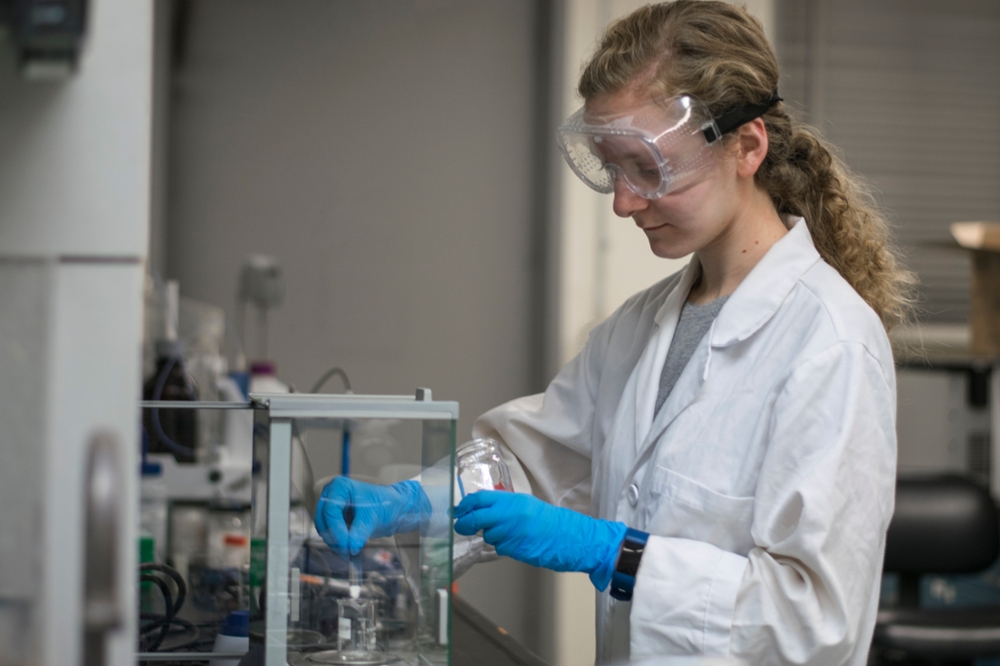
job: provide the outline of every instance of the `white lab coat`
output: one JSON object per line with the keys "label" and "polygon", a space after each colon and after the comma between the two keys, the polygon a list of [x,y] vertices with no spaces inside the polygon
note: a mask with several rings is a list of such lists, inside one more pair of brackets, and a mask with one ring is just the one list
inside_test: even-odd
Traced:
{"label": "white lab coat", "polygon": [[889,343],[879,319],[842,277],[819,257],[801,218],[789,220],[791,231],[775,244],[735,291],[692,356],[658,416],[652,417],[660,374],[683,303],[701,268],[696,259],[683,271],[632,297],[592,332],[583,351],[562,370],[543,394],[518,399],[491,410],[476,421],[474,435],[496,437],[508,447],[516,491],[530,492],[548,502],[626,524],[651,534],[638,572],[632,603],[615,602],[606,591],[597,595],[598,662],[655,655],[705,655],[743,658],[752,664],[865,664],[875,619],[885,535],[893,509],[896,449],[894,364]]}

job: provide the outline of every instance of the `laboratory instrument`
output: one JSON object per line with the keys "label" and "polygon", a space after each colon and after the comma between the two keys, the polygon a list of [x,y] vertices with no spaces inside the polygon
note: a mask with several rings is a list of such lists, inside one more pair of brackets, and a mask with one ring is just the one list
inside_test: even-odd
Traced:
{"label": "laboratory instrument", "polygon": [[[251,644],[263,644],[266,666],[306,666],[312,664],[448,664],[451,608],[453,467],[457,403],[433,401],[429,390],[419,389],[415,396],[322,395],[308,394],[251,394],[254,416],[254,470],[250,566],[248,575]],[[346,419],[362,430],[370,420],[391,420],[384,455],[370,455],[355,464],[350,482],[375,487],[407,482],[418,484],[427,506],[417,519],[404,525],[409,532],[369,539],[358,552],[335,553],[312,527],[312,505],[304,503],[293,482],[292,450],[300,448],[295,438],[314,454],[308,457],[316,478],[331,477],[340,471],[337,455],[324,456],[309,447],[311,441],[323,442],[324,431],[340,432]],[[341,509],[346,525],[353,521],[352,504],[346,502]]]}

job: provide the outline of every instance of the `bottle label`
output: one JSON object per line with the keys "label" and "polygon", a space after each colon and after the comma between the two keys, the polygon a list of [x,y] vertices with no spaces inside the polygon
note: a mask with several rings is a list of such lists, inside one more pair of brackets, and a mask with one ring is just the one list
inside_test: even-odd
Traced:
{"label": "bottle label", "polygon": [[266,539],[258,537],[251,539],[250,548],[250,559],[249,582],[252,587],[258,587],[262,585],[265,574],[266,560]]}
{"label": "bottle label", "polygon": [[257,537],[251,539],[250,548],[249,586],[250,608],[252,614],[256,614],[261,611],[260,599],[263,592],[262,588],[266,570],[266,539]]}
{"label": "bottle label", "polygon": [[351,641],[351,634],[352,622],[350,618],[339,617],[338,638],[343,641]]}

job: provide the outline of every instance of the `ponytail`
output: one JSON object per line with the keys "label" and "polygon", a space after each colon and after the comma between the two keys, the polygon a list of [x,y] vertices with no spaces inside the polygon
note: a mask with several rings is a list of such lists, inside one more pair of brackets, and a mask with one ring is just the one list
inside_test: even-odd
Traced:
{"label": "ponytail", "polygon": [[879,212],[869,191],[831,151],[829,147],[807,128],[792,120],[779,106],[764,116],[769,142],[768,154],[755,176],[758,185],[768,193],[779,213],[803,217],[808,225],[816,247],[823,259],[837,270],[879,316],[887,329],[911,319],[914,303],[912,294],[916,281],[914,274],[900,266],[893,249],[888,221]]}

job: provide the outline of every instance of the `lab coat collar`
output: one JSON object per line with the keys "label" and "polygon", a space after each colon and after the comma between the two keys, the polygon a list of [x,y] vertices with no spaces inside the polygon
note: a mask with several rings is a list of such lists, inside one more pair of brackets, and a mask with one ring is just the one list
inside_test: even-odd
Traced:
{"label": "lab coat collar", "polygon": [[[723,347],[747,338],[762,326],[774,313],[802,274],[820,259],[807,226],[802,217],[792,217],[788,222],[790,231],[772,247],[744,279],[720,312],[714,326],[711,344],[715,347]],[[701,266],[697,256],[693,256],[679,282],[659,308],[654,318],[657,325],[661,327],[671,322],[675,323],[693,285],[701,274]]]}
{"label": "lab coat collar", "polygon": [[802,275],[821,259],[815,247],[806,223],[800,216],[789,220],[790,232],[773,245],[737,288],[720,312],[711,333],[710,343],[713,348],[725,347],[747,339],[763,326],[774,314]]}
{"label": "lab coat collar", "polygon": [[712,348],[725,347],[748,338],[771,318],[804,272],[820,259],[803,218],[791,218],[789,232],[771,248],[746,277],[722,308],[709,332],[709,349],[701,356],[697,351],[688,363],[700,366],[692,377],[685,370],[659,413],[654,416],[655,402],[660,374],[683,306],[695,281],[702,272],[698,257],[692,258],[678,284],[667,297],[654,318],[660,333],[655,336],[637,370],[635,414],[636,453],[637,461],[673,420],[694,401],[701,385],[707,378],[711,364]]}

